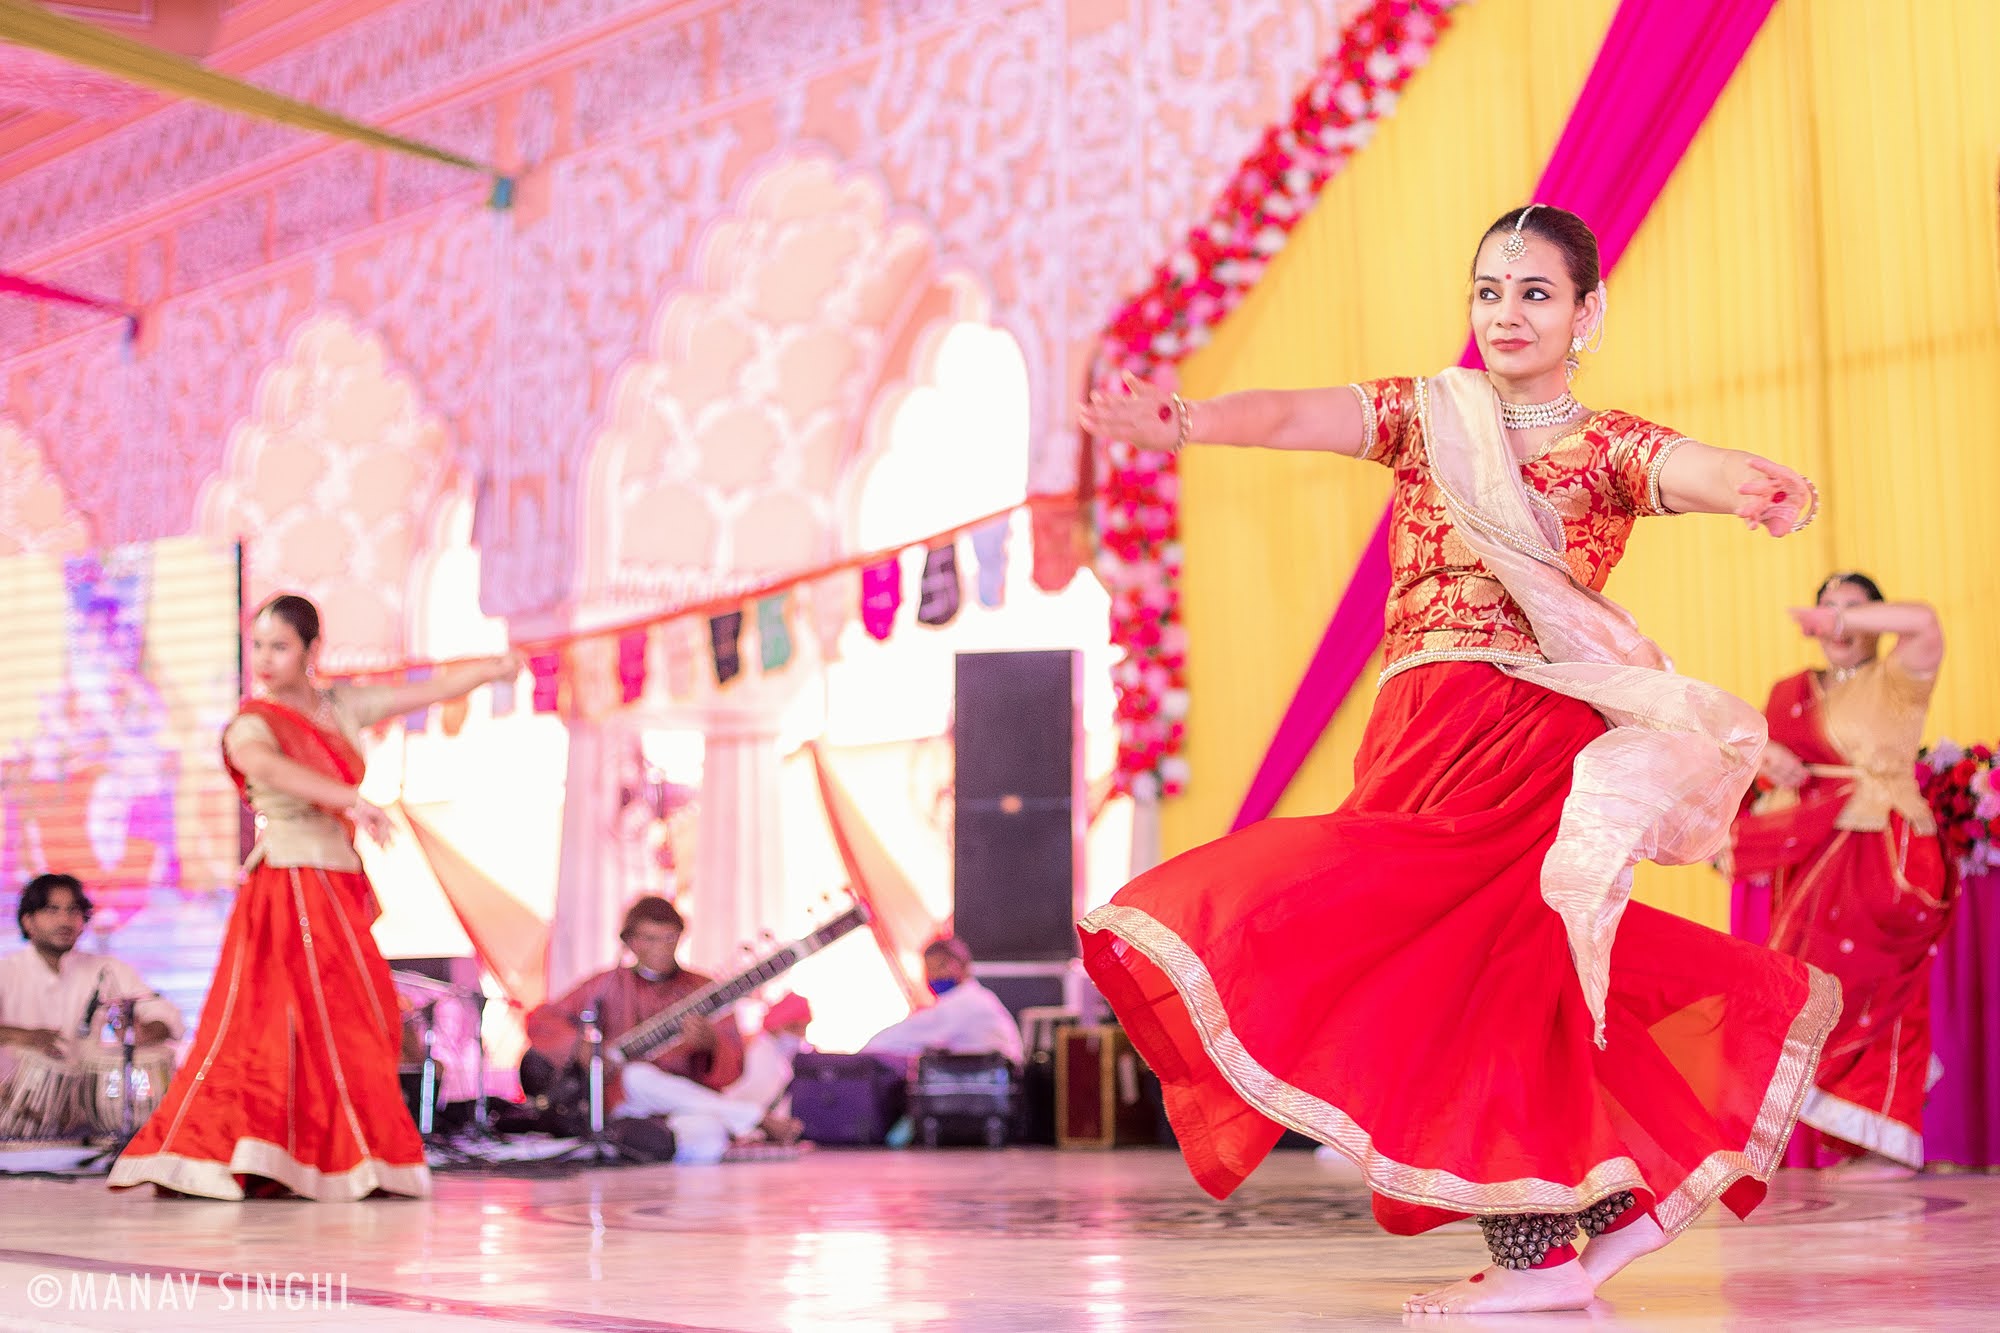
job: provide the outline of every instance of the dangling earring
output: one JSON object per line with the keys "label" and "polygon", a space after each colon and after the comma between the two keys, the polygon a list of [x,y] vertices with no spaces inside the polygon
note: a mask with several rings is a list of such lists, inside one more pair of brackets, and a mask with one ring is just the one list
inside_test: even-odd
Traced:
{"label": "dangling earring", "polygon": [[1573,358],[1585,350],[1585,344],[1582,336],[1573,336],[1570,346],[1570,352]]}

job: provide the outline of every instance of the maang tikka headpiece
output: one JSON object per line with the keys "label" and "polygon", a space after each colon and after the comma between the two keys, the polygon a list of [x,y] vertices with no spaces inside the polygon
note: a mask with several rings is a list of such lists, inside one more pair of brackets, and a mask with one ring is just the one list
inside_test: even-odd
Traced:
{"label": "maang tikka headpiece", "polygon": [[1500,253],[1503,259],[1509,262],[1518,262],[1525,254],[1527,240],[1523,229],[1529,214],[1542,205],[1532,204],[1523,210],[1515,222],[1512,232],[1502,246]]}

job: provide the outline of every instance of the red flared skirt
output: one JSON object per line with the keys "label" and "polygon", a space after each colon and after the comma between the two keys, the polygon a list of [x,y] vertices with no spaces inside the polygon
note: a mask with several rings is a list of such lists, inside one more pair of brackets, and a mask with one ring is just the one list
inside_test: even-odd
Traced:
{"label": "red flared skirt", "polygon": [[248,873],[236,901],[193,1046],[160,1106],[114,1165],[109,1184],[116,1189],[151,1182],[183,1193],[241,1200],[246,1178],[264,1178],[311,1199],[350,1200],[381,1192],[419,1196],[430,1191],[424,1148],[399,1088],[400,1014],[388,966],[368,931],[377,912],[371,886],[361,873],[258,865]]}
{"label": "red flared skirt", "polygon": [[1540,867],[1556,833],[1575,757],[1606,725],[1588,705],[1517,681],[1484,664],[1455,663],[1410,669],[1384,685],[1357,759],[1357,787],[1338,811],[1319,817],[1268,820],[1177,857],[1138,878],[1082,924],[1085,965],[1164,1084],[1169,1113],[1196,1181],[1221,1198],[1252,1172],[1287,1127],[1334,1147],[1361,1166],[1386,1229],[1411,1235],[1468,1215],[1575,1211],[1620,1191],[1635,1191],[1672,1235],[1719,1197],[1741,1216],[1756,1205],[1794,1122],[1840,1005],[1836,984],[1809,966],[1636,903],[1627,909],[1613,949],[1605,1049],[1599,1050],[1559,917],[1540,897]]}
{"label": "red flared skirt", "polygon": [[1933,959],[1950,918],[1957,885],[1936,837],[1916,833],[1899,814],[1891,813],[1887,830],[1872,831],[1796,828],[1784,863],[1773,866],[1753,857],[1767,843],[1784,843],[1769,835],[1738,851],[1738,864],[1768,873],[1738,891],[1744,905],[1768,903],[1770,947],[1822,969],[1838,981],[1844,999],[1840,1021],[1827,1041],[1787,1164],[1820,1167],[1872,1151],[1914,1168],[1924,1166],[1923,1105],[1933,1074],[1930,1004]]}

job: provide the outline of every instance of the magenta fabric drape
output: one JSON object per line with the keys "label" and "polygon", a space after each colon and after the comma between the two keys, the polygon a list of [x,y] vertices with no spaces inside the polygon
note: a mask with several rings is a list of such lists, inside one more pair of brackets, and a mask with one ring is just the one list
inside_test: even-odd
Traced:
{"label": "magenta fabric drape", "polygon": [[[1765,20],[1775,0],[1686,0],[1670,5],[1651,0],[1624,0],[1532,199],[1575,211],[1591,223],[1599,239],[1603,270],[1608,274],[1630,242]],[[1381,640],[1390,573],[1386,550],[1389,516],[1386,512],[1346,589],[1231,826],[1239,829],[1270,815]],[[1469,342],[1459,364],[1476,367],[1482,363]]]}
{"label": "magenta fabric drape", "polygon": [[36,280],[16,273],[0,271],[0,295],[15,295],[37,300],[59,302],[97,309],[122,315],[127,313],[122,306],[82,293]]}
{"label": "magenta fabric drape", "polygon": [[1923,1128],[1926,1160],[1989,1169],[2000,1167],[2000,871],[1988,871],[1962,881],[1954,919],[1941,942],[1934,970],[1931,1004],[1934,1052],[1943,1070],[1926,1103]]}

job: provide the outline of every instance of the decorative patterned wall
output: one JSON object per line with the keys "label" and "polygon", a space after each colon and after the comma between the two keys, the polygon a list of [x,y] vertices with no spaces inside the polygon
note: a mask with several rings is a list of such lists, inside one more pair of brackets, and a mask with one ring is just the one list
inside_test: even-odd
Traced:
{"label": "decorative patterned wall", "polygon": [[221,474],[203,490],[199,527],[212,539],[244,541],[244,596],[252,605],[279,591],[303,592],[315,601],[339,634],[329,639],[323,664],[332,671],[407,659],[406,633],[416,620],[408,601],[431,512],[455,480],[443,422],[424,408],[410,379],[389,365],[381,340],[336,316],[320,315],[301,326],[285,359],[263,377],[252,416],[232,433]]}
{"label": "decorative patterned wall", "polygon": [[[786,566],[837,541],[833,498],[863,439],[873,388],[898,375],[899,333],[944,274],[970,275],[1025,352],[1034,411],[1032,482],[1048,489],[1072,480],[1068,405],[1097,328],[1303,83],[1352,0],[836,0],[405,0],[248,71],[253,80],[493,161],[531,164],[512,214],[487,212],[481,182],[453,169],[362,151],[191,105],[167,104],[1,182],[0,263],[144,306],[147,333],[129,357],[116,329],[83,313],[0,300],[0,426],[58,482],[76,522],[104,543],[183,533],[222,519],[249,524],[252,568],[277,583],[353,577],[390,608],[404,597],[392,536],[363,576],[342,562],[373,534],[418,532],[443,481],[365,496],[338,476],[364,446],[341,431],[369,422],[376,454],[415,449],[408,476],[455,468],[478,497],[484,607],[521,616],[599,595],[642,596],[678,570]],[[0,510],[25,505],[33,459],[0,474]],[[401,634],[365,618],[340,633],[373,652]]]}

